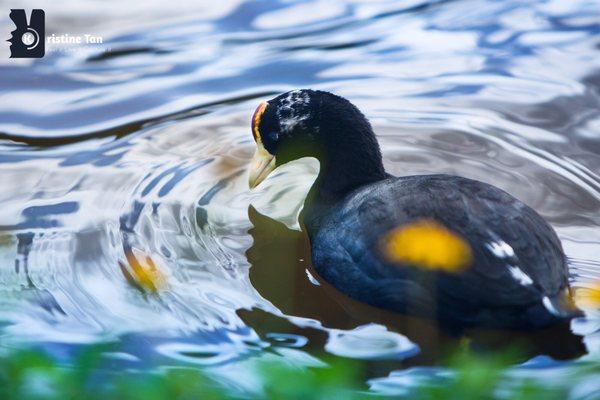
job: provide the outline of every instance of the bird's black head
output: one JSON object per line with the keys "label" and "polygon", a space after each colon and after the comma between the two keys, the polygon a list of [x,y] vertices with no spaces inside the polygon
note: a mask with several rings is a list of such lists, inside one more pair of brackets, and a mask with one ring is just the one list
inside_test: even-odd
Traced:
{"label": "bird's black head", "polygon": [[358,181],[362,180],[361,175],[383,174],[380,151],[369,122],[361,112],[348,100],[328,92],[306,89],[287,92],[259,105],[252,118],[252,132],[257,145],[257,150],[251,167],[250,186],[255,187],[273,170],[278,166],[303,157],[315,157],[321,162],[321,170],[339,170],[345,166],[347,173],[351,167],[348,163],[354,165]]}

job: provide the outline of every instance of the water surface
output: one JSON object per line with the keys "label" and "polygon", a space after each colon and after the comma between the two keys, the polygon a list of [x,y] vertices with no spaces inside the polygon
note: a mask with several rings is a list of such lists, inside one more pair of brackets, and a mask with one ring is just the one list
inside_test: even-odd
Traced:
{"label": "water surface", "polygon": [[[306,238],[297,228],[297,214],[318,167],[310,160],[286,166],[255,191],[247,190],[247,167],[254,148],[248,122],[257,103],[289,89],[308,87],[333,91],[352,100],[370,118],[380,141],[388,170],[394,174],[450,173],[481,180],[501,187],[537,210],[556,228],[570,261],[573,286],[583,293],[600,275],[600,5],[593,1],[487,1],[311,2],[247,0],[205,5],[185,4],[175,11],[155,2],[131,9],[119,2],[81,4],[70,1],[49,3],[45,6],[48,33],[88,33],[105,36],[104,46],[83,46],[72,52],[49,48],[45,58],[33,61],[11,60],[1,52],[0,79],[0,338],[3,347],[41,346],[66,360],[80,347],[99,342],[117,342],[121,351],[112,355],[118,368],[163,367],[180,364],[203,367],[216,379],[238,389],[251,390],[257,385],[252,367],[258,359],[278,359],[300,366],[322,365],[320,354],[364,360],[370,372],[369,384],[374,391],[403,392],[424,374],[436,374],[442,349],[459,345],[457,339],[440,331],[430,322],[388,315],[346,299],[312,272]],[[527,354],[513,373],[535,377],[561,379],[572,363],[597,358],[600,353],[600,317],[592,310],[569,329],[529,334],[469,332],[475,346],[498,349],[515,340],[526,344]],[[156,295],[135,285],[131,278],[139,266],[153,265],[164,279]],[[543,354],[574,361],[556,364]]]}

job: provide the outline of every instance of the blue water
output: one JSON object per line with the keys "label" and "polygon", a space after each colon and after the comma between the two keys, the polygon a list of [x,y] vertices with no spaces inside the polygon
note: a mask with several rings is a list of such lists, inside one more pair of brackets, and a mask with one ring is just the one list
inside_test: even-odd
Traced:
{"label": "blue water", "polygon": [[[322,354],[364,360],[374,366],[368,384],[374,391],[405,392],[424,375],[446,373],[438,366],[438,347],[456,345],[428,323],[394,319],[351,302],[313,275],[305,240],[295,220],[317,168],[310,160],[286,166],[256,191],[247,189],[247,167],[254,147],[248,124],[258,102],[292,88],[309,87],[333,91],[350,99],[369,117],[380,139],[387,169],[396,175],[443,172],[479,179],[501,187],[537,210],[554,226],[570,259],[573,285],[582,294],[600,278],[600,6],[597,1],[348,1],[224,1],[215,4],[184,3],[178,8],[147,1],[142,8],[117,2],[80,4],[67,1],[45,4],[47,33],[100,35],[105,42],[74,47],[47,45],[45,58],[34,60],[9,60],[7,45],[0,53],[0,348],[40,346],[67,362],[78,349],[99,342],[116,342],[120,351],[110,354],[117,368],[162,367],[181,364],[202,367],[215,379],[239,390],[256,390],[255,363],[263,359],[279,359],[298,366],[320,365]],[[559,380],[575,361],[597,360],[600,353],[600,318],[597,310],[587,309],[587,317],[573,322],[568,340],[555,337],[530,338],[531,352],[514,369],[515,375]],[[149,256],[165,281],[156,294],[141,291],[127,279],[134,262],[146,263]],[[585,355],[565,343],[574,339],[584,343]],[[547,355],[573,361],[554,363]],[[9,26],[8,12],[2,17],[2,26]]]}

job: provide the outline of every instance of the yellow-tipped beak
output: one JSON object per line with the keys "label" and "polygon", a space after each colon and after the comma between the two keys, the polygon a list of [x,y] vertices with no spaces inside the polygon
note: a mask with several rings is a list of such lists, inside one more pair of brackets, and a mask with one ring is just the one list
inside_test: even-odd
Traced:
{"label": "yellow-tipped beak", "polygon": [[250,165],[249,186],[252,189],[259,185],[276,167],[276,161],[275,156],[270,154],[264,147],[259,140],[257,143],[257,148]]}

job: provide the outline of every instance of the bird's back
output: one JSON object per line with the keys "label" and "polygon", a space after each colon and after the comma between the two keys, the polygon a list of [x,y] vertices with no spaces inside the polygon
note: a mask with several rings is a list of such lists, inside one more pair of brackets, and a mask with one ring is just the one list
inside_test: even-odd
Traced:
{"label": "bird's back", "polygon": [[422,175],[386,179],[353,192],[340,203],[330,208],[307,226],[311,240],[315,268],[325,279],[350,296],[373,305],[396,311],[420,314],[435,313],[437,317],[475,324],[523,327],[542,326],[567,315],[562,310],[568,286],[568,269],[560,242],[551,226],[532,209],[502,190],[482,182],[449,175]]}

